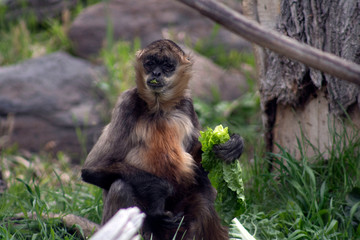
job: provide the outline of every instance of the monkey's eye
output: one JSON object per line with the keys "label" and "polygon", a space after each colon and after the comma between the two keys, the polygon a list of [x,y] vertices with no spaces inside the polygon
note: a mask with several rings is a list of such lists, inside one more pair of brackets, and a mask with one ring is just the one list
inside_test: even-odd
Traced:
{"label": "monkey's eye", "polygon": [[150,61],[146,61],[144,64],[144,67],[147,69],[151,69],[156,65],[155,61],[149,60]]}
{"label": "monkey's eye", "polygon": [[175,65],[171,63],[164,63],[162,66],[163,71],[166,72],[173,72],[175,69]]}

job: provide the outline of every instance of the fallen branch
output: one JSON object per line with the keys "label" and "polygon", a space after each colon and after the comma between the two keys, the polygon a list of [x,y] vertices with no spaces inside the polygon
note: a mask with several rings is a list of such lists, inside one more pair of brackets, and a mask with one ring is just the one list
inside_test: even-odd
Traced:
{"label": "fallen branch", "polygon": [[[47,213],[49,214],[44,214],[40,217],[47,219],[57,218],[61,220],[67,228],[74,228],[79,237],[85,237],[85,240],[86,239],[92,235],[100,229],[100,225],[97,224],[83,217],[82,217],[72,214],[65,215],[52,213]],[[38,218],[37,214],[32,212],[27,212],[26,216],[22,213],[16,214],[14,218],[11,220],[28,218],[30,219],[34,219]]]}
{"label": "fallen branch", "polygon": [[[120,209],[105,225],[101,227],[100,225],[93,222],[83,217],[77,216],[73,214],[64,215],[60,214],[50,213],[41,215],[42,218],[46,219],[57,218],[61,220],[67,228],[74,228],[79,237],[83,237],[87,239],[91,236],[91,240],[100,240],[104,239],[111,240],[140,240],[140,236],[138,234],[146,214],[144,214],[136,207],[126,209]],[[37,213],[29,212],[25,214],[23,213],[16,214],[11,220],[15,220],[27,218],[32,219],[38,218]]]}
{"label": "fallen branch", "polygon": [[202,14],[217,22],[226,28],[248,40],[261,46],[272,50],[280,54],[314,68],[347,81],[360,85],[360,66],[350,61],[341,58],[333,54],[328,53],[297,41],[272,30],[266,29],[256,22],[248,19],[239,13],[231,9],[225,5],[214,0],[177,0],[197,10]]}

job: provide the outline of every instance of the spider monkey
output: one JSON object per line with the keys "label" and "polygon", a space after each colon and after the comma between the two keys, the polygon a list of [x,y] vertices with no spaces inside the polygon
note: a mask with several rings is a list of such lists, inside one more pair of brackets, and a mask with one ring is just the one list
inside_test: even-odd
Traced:
{"label": "spider monkey", "polygon": [[[98,186],[104,189],[104,206],[102,224],[106,222],[121,208],[136,206],[145,212],[146,216],[141,232],[144,239],[172,239],[176,232],[182,217],[183,221],[177,233],[177,239],[190,239],[221,240],[228,239],[228,230],[222,225],[213,205],[217,193],[211,185],[206,173],[201,164],[201,145],[198,140],[200,127],[190,94],[188,83],[191,77],[192,61],[177,44],[170,40],[157,40],[136,53],[135,69],[136,73],[136,88],[125,91],[120,97],[112,113],[112,118],[110,122],[104,129],[99,139],[89,154],[82,169],[82,177],[84,181]],[[226,144],[217,145],[213,148],[214,153],[226,162],[232,162],[240,156],[243,150],[243,139],[238,135],[234,134]]]}

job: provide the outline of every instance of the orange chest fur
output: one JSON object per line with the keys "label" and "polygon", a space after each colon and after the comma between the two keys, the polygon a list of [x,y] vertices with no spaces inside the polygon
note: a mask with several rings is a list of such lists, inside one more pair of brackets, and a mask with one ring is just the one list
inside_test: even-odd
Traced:
{"label": "orange chest fur", "polygon": [[171,118],[158,119],[150,122],[142,121],[138,122],[135,129],[136,142],[140,143],[128,154],[127,161],[131,164],[150,173],[177,183],[191,181],[193,177],[193,171],[194,161],[191,155],[185,151],[184,142],[186,142],[193,129],[191,122],[185,116],[176,115],[175,117]]}

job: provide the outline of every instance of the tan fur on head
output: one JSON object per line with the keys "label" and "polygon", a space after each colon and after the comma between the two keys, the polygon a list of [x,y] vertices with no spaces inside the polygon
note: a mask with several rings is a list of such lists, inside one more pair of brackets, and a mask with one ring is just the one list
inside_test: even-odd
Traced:
{"label": "tan fur on head", "polygon": [[[192,63],[191,58],[187,55],[173,42],[169,40],[161,40],[154,42],[144,49],[140,50],[136,53],[136,61],[135,65],[136,77],[136,82],[139,94],[142,99],[146,101],[150,109],[154,111],[162,110],[166,111],[170,109],[174,106],[187,94],[188,84],[192,76]],[[154,92],[147,86],[146,82],[147,76],[143,64],[144,58],[149,55],[166,56],[176,60],[177,64],[175,72],[172,76],[165,80],[170,84],[161,92]]]}

